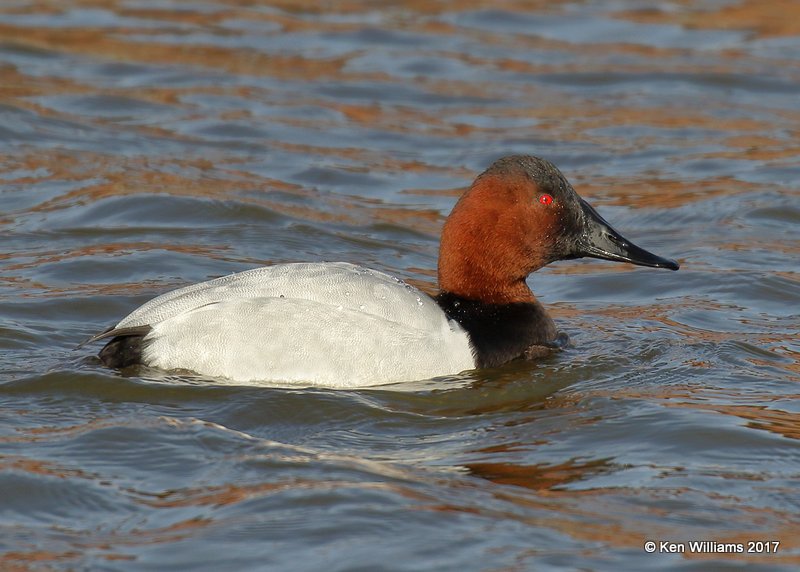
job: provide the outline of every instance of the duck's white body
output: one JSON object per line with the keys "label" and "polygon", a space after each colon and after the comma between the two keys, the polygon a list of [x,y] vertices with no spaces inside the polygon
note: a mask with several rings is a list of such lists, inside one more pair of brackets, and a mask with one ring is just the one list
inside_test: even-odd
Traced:
{"label": "duck's white body", "polygon": [[297,263],[258,268],[175,290],[151,300],[120,321],[114,329],[149,325],[152,329],[146,336],[141,360],[147,365],[164,369],[184,369],[241,383],[311,384],[332,387],[357,387],[436,377],[476,367],[468,334],[455,322],[449,319],[432,298],[415,288],[387,274],[345,263]]}

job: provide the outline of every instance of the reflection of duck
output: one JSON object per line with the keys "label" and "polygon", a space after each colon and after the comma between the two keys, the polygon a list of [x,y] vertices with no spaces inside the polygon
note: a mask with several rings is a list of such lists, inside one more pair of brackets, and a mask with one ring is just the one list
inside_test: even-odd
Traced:
{"label": "reflection of duck", "polygon": [[518,358],[535,358],[567,343],[525,282],[528,274],[553,261],[586,256],[676,270],[680,265],[635,246],[613,229],[572,187],[553,163],[530,156],[510,156],[497,161],[481,174],[457,203],[443,228],[438,272],[441,292],[435,299],[387,274],[344,263],[297,263],[258,268],[168,292],[141,306],[112,328],[89,341],[114,337],[100,352],[100,359],[111,368],[140,364],[166,369],[183,369],[245,383],[292,382],[340,387],[357,387],[445,375],[479,367],[496,366]]}

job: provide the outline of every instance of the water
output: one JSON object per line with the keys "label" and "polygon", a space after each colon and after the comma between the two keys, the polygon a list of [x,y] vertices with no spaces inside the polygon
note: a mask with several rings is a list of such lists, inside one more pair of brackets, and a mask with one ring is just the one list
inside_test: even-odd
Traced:
{"label": "water", "polygon": [[[34,0],[0,5],[0,568],[12,570],[573,570],[796,570],[800,561],[799,257],[800,9],[792,2],[434,3],[340,3],[114,0],[48,2]],[[493,158],[528,152],[552,159],[613,225],[642,246],[683,263],[677,273],[592,261],[561,262],[537,273],[529,282],[577,347],[545,361],[381,388],[353,391],[236,387],[145,369],[124,375],[102,368],[78,343],[164,290],[259,265],[289,261],[340,260],[366,264],[433,290],[439,230],[457,195]],[[781,542],[776,553],[645,552],[645,541]]]}

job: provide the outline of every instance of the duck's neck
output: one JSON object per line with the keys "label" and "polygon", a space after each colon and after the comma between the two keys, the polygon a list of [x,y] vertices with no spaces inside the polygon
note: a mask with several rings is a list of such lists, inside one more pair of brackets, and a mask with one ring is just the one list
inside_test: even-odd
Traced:
{"label": "duck's neck", "polygon": [[526,303],[538,303],[523,277],[511,279],[495,276],[483,269],[480,265],[472,264],[457,265],[453,264],[440,264],[439,273],[439,282],[440,290],[470,300],[480,300],[486,303],[493,304]]}
{"label": "duck's neck", "polygon": [[535,299],[526,285],[530,298],[524,301],[494,303],[478,299],[472,299],[444,290],[436,297],[436,301],[448,317],[458,322],[468,333],[473,346],[478,367],[495,367],[515,359],[526,356],[534,346],[551,346],[557,339],[559,334],[554,323],[540,303]]}
{"label": "duck's neck", "polygon": [[441,249],[438,267],[439,286],[441,291],[450,293],[466,299],[477,300],[493,304],[522,303],[536,303],[536,299],[526,282],[527,272],[506,260],[505,254],[489,248],[468,249],[460,243],[457,248]]}

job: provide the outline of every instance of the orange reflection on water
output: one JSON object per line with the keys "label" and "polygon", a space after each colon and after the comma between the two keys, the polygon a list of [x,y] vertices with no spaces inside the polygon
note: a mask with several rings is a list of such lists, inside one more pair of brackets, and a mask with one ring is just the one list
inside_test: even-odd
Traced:
{"label": "orange reflection on water", "polygon": [[584,462],[573,460],[555,465],[542,464],[534,465],[518,465],[511,463],[470,463],[465,466],[471,474],[499,484],[519,486],[535,490],[551,490],[573,482],[584,480],[592,475],[605,473],[613,469],[613,464],[603,458]]}
{"label": "orange reflection on water", "polygon": [[736,29],[752,32],[759,38],[767,38],[800,35],[800,6],[795,0],[744,0],[718,5],[715,10],[701,9],[692,9],[694,3],[690,0],[680,0],[674,3],[684,6],[684,10],[645,10],[618,12],[616,16],[642,23],[674,24],[694,29],[725,30]]}

